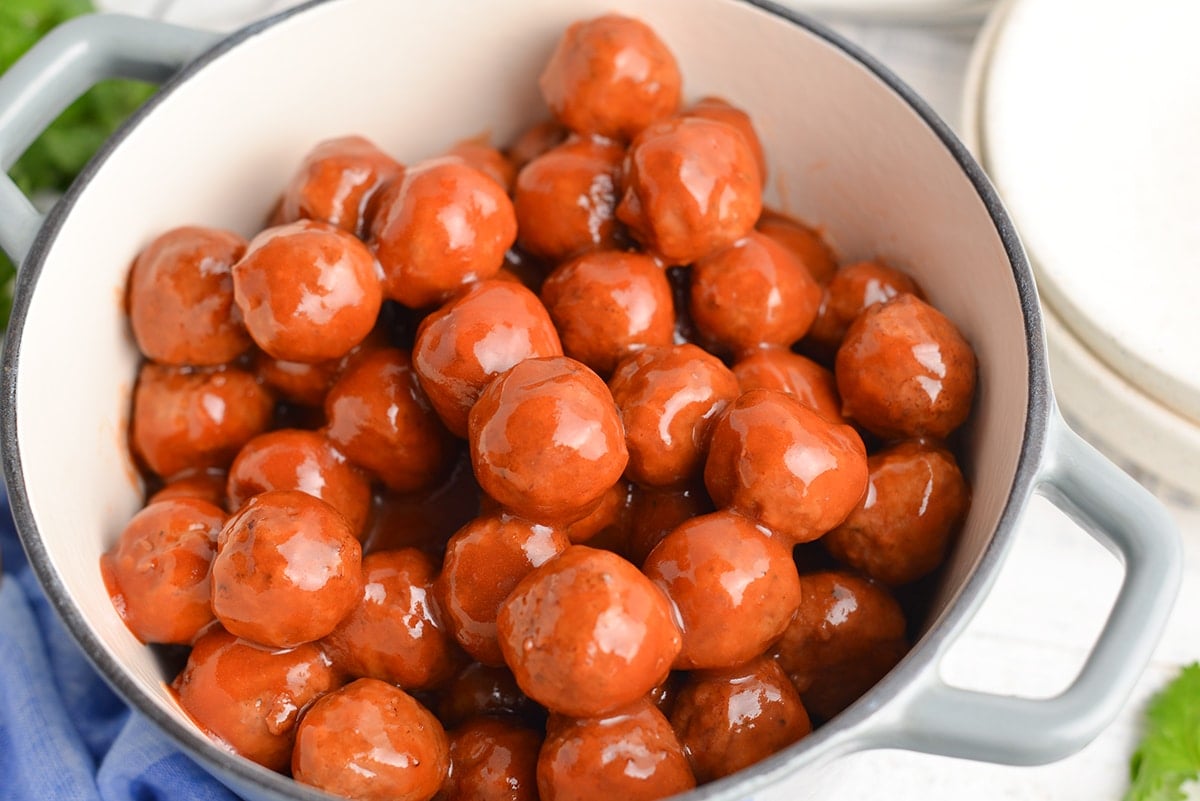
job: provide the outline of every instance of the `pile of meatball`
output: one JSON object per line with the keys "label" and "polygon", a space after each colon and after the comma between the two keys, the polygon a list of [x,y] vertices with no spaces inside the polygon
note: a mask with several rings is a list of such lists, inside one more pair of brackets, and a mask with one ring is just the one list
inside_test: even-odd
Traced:
{"label": "pile of meatball", "polygon": [[187,226],[162,233],[135,258],[127,286],[131,329],[144,358],[134,393],[129,440],[149,486],[147,501],[101,560],[114,607],[140,641],[191,647],[172,689],[197,726],[234,753],[348,799],[657,800],[738,771],[796,741],[844,709],[892,668],[908,649],[905,615],[893,592],[935,572],[965,515],[970,492],[945,441],[970,415],[976,357],[953,323],[927,303],[911,277],[879,260],[840,265],[816,230],[762,208],[766,159],[748,115],[719,98],[682,105],[679,67],[666,45],[642,22],[612,14],[568,27],[539,81],[553,119],[531,127],[502,152],[477,139],[423,162],[403,165],[360,135],[319,143],[300,164],[264,229],[249,241],[229,231]]}

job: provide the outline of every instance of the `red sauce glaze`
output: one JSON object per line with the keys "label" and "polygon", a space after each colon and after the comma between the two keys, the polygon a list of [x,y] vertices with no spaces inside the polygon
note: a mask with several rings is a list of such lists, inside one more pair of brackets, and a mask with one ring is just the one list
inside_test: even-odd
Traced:
{"label": "red sauce glaze", "polygon": [[212,606],[215,614],[229,632],[262,645],[283,648],[314,641],[330,633],[357,603],[362,593],[361,548],[344,517],[327,503],[300,491],[270,491],[256,496],[229,519],[218,540],[218,549],[212,571]]}
{"label": "red sauce glaze", "polygon": [[633,481],[644,486],[661,487],[684,486],[700,474],[714,422],[739,393],[737,378],[719,359],[694,345],[686,344],[669,347],[648,347],[628,357],[618,365],[608,385],[622,417],[630,457],[626,475]]}
{"label": "red sauce glaze", "polygon": [[486,137],[460,141],[447,150],[447,155],[459,159],[464,163],[493,179],[506,193],[511,192],[516,177],[517,169],[504,153],[489,144]]}
{"label": "red sauce glaze", "polygon": [[225,490],[227,478],[227,472],[218,468],[209,468],[183,472],[173,477],[171,481],[149,497],[146,502],[147,506],[159,501],[183,498],[192,498],[202,500],[222,509],[226,508]]}
{"label": "red sauce glaze", "polygon": [[318,700],[304,717],[296,733],[296,744],[291,765],[295,779],[333,794],[363,801],[428,801],[440,791],[449,770],[449,746],[446,733],[436,718],[412,697],[400,689],[376,679],[360,679]]}
{"label": "red sauce glaze", "polygon": [[420,386],[408,352],[386,347],[366,355],[345,371],[330,390],[325,403],[328,436],[353,462],[378,476],[387,487],[399,493],[429,488],[445,475],[453,454],[451,438],[442,426]]}
{"label": "red sauce glaze", "polygon": [[461,448],[447,477],[431,490],[402,494],[385,490],[377,492],[364,549],[367,553],[379,550],[394,550],[406,547],[416,547],[440,562],[449,538],[479,514],[482,493],[474,477],[466,448]]}
{"label": "red sauce glaze", "polygon": [[342,359],[333,359],[315,363],[305,363],[274,358],[258,349],[253,355],[253,368],[260,381],[282,400],[307,406],[320,407],[340,369]]}
{"label": "red sauce glaze", "polygon": [[670,533],[649,553],[642,570],[672,601],[681,621],[682,648],[672,667],[676,669],[721,668],[741,664],[764,652],[784,631],[800,603],[802,586],[789,548],[743,516],[730,512],[718,512],[686,521]]}
{"label": "red sauce glaze", "polygon": [[146,363],[141,368],[134,394],[131,433],[133,450],[155,474],[169,479],[187,470],[227,467],[245,442],[269,428],[274,408],[272,398],[249,373],[233,367],[197,370]]}
{"label": "red sauce glaze", "polygon": [[754,390],[739,397],[715,424],[704,475],[709,494],[718,507],[729,507],[763,524],[786,542],[799,543],[814,540],[842,522],[866,492],[867,462],[864,444],[852,427],[832,423],[783,393],[770,390]]}
{"label": "red sauce glaze", "polygon": [[824,284],[830,280],[838,268],[837,260],[831,248],[816,230],[784,215],[766,209],[756,224],[757,230],[786,248],[802,261],[812,277],[819,283]]}
{"label": "red sauce glaze", "polygon": [[864,261],[845,266],[838,270],[827,283],[816,319],[808,333],[808,339],[820,347],[833,351],[840,345],[850,325],[862,311],[906,292],[923,298],[923,293],[912,278],[880,261]]}
{"label": "red sauce glaze", "polygon": [[229,471],[227,495],[230,509],[239,509],[253,496],[272,490],[299,490],[324,501],[342,514],[357,537],[362,538],[371,502],[371,489],[367,479],[322,433],[295,429],[280,429],[260,435],[246,444],[235,459]]}
{"label": "red sauce glaze", "polygon": [[439,801],[538,801],[536,769],[543,737],[538,732],[503,720],[482,717],[471,720],[449,734],[449,749],[451,765],[449,779],[438,797]]}
{"label": "red sauce glaze", "polygon": [[403,173],[403,166],[364,137],[355,135],[322,141],[305,156],[281,198],[277,219],[283,223],[306,219],[328,223],[354,235],[365,233],[368,204],[384,184],[397,178]]}
{"label": "red sauce glaze", "polygon": [[629,517],[628,556],[635,565],[642,565],[649,554],[659,542],[678,526],[691,519],[714,511],[714,507],[703,486],[698,481],[696,485],[681,489],[656,489],[633,485],[629,501]]}
{"label": "red sauce glaze", "polygon": [[448,726],[457,726],[478,716],[509,717],[540,728],[544,723],[545,711],[521,691],[507,666],[493,668],[474,661],[465,667],[442,689],[438,706],[438,717]]}
{"label": "red sauce glaze", "polygon": [[126,526],[115,545],[101,557],[102,574],[114,607],[131,632],[142,642],[188,644],[214,619],[210,604],[210,572],[218,535],[227,515],[218,507],[196,498],[175,498],[150,504],[137,513]]}
{"label": "red sauce glaze", "polygon": [[449,633],[441,625],[434,594],[434,582],[438,572],[436,563],[427,555],[415,549],[410,548],[394,551],[380,551],[368,555],[362,559],[363,590],[357,604],[324,641],[327,651],[339,667],[350,676],[375,678],[412,690],[429,689],[442,684],[454,674],[461,661]]}
{"label": "red sauce glaze", "polygon": [[460,646],[470,655],[485,665],[498,666],[505,664],[497,637],[496,618],[500,605],[522,578],[536,568],[563,552],[572,543],[561,530],[533,523],[501,513],[485,515],[468,524],[452,537],[448,544],[438,587],[440,602],[447,625]]}
{"label": "red sauce glaze", "polygon": [[595,134],[628,141],[650,123],[670,117],[679,108],[682,79],[674,56],[654,31],[641,21],[613,14],[569,25],[539,79],[542,96],[557,119],[577,133]]}
{"label": "red sauce glaze", "polygon": [[486,174],[455,158],[441,158],[409,168],[402,179],[386,187],[380,196],[379,207],[371,227],[370,243],[384,272],[383,290],[387,297],[411,308],[421,308],[445,301],[465,284],[493,276],[503,264],[505,252],[516,240],[517,227],[513,207],[503,187]]}
{"label": "red sauce glaze", "polygon": [[661,265],[652,258],[643,254],[611,250],[589,253],[560,266],[545,279],[540,295],[559,332],[566,355],[584,363],[601,375],[609,375],[622,358],[647,346],[670,346],[673,342],[675,316],[671,286]]}
{"label": "red sauce glaze", "polygon": [[252,240],[244,258],[232,267],[235,297],[251,336],[259,347],[275,358],[310,363],[341,357],[370,334],[379,313],[382,298],[375,260],[364,244],[347,232],[324,223],[301,221],[263,231]]}
{"label": "red sauce glaze", "polygon": [[232,751],[272,770],[286,770],[291,759],[297,721],[314,700],[339,686],[341,681],[324,652],[316,645],[308,644],[285,650],[270,649],[235,637],[217,625],[205,632],[195,643],[185,667],[173,683],[181,706],[202,729]]}
{"label": "red sauce glaze", "polygon": [[569,131],[556,120],[545,120],[534,124],[520,133],[506,150],[507,157],[514,165],[518,172],[539,156],[563,143],[569,135]]}
{"label": "red sauce glaze", "polygon": [[944,438],[966,421],[973,401],[977,366],[974,352],[953,323],[945,315],[913,295],[902,295],[866,310],[851,324],[836,358],[835,371],[844,414],[880,437],[895,438],[926,436]]}
{"label": "red sauce glaze", "polygon": [[538,763],[537,776],[541,801],[598,801],[617,798],[630,801],[654,801],[692,789],[696,783],[679,740],[668,721],[649,699],[644,698],[600,718],[573,719],[560,716],[552,717]]}
{"label": "red sauce glaze", "polygon": [[581,717],[603,715],[639,699],[665,678],[680,648],[680,635],[669,601],[655,585],[626,560],[606,551],[575,545],[526,576],[502,604],[497,621],[501,650],[522,691],[554,712]]}
{"label": "red sauce glaze", "polygon": [[457,436],[467,437],[469,411],[490,381],[525,359],[562,355],[562,345],[549,315],[537,296],[523,286],[509,281],[492,280],[475,283],[456,298],[425,318],[418,331],[412,359],[421,386],[446,427]]}
{"label": "red sauce glaze", "polygon": [[582,544],[606,532],[610,532],[618,539],[622,538],[628,525],[628,506],[631,487],[627,482],[618,481],[602,498],[598,505],[586,515],[563,526],[564,532],[572,544]]}
{"label": "red sauce glaze", "polygon": [[908,651],[904,616],[899,605],[886,589],[864,578],[846,572],[824,571],[802,576],[803,599],[796,615],[773,650],[778,662],[800,694],[806,708],[817,718],[828,720],[843,710],[880,680]]}
{"label": "red sauce glaze", "polygon": [[629,227],[631,235],[649,251],[659,254],[668,265],[687,265],[725,248],[750,233],[761,211],[761,179],[753,152],[740,132],[725,123],[700,117],[683,117],[652,125],[639,134],[631,146],[624,167],[626,191],[618,207],[617,217]]}
{"label": "red sauce glaze", "polygon": [[767,165],[763,147],[748,113],[719,97],[708,96],[700,99],[683,110],[681,116],[706,118],[724,123],[738,130],[746,141],[754,155],[764,185],[767,177]]}
{"label": "red sauce glaze", "polygon": [[587,251],[615,247],[618,228],[615,212],[622,190],[622,166],[625,148],[612,140],[596,137],[573,137],[562,144],[537,157],[524,166],[517,179],[513,199],[518,226],[518,242],[529,253],[556,263]]}
{"label": "red sauce glaze", "polygon": [[841,401],[839,397],[833,372],[808,358],[781,347],[765,347],[745,353],[733,366],[732,370],[743,393],[756,389],[766,389],[784,392],[833,423],[843,424],[847,422],[841,415]]}
{"label": "red sauce glaze", "polygon": [[469,441],[474,472],[484,491],[514,513],[537,522],[571,521],[590,511],[619,479],[629,459],[620,418],[607,387],[592,371],[576,361],[563,357],[524,360],[489,385],[470,412]]}
{"label": "red sauce glaze", "polygon": [[155,239],[135,258],[128,281],[128,301],[131,326],[140,351],[156,362],[179,365],[219,365],[235,359],[252,345],[234,300],[231,266],[241,258],[246,249],[246,241],[235,233],[210,228],[183,227],[170,230]]}
{"label": "red sauce glaze", "polygon": [[953,455],[943,447],[928,441],[911,441],[894,445],[868,458],[869,482],[866,494],[844,523],[829,533],[823,540],[829,552],[839,561],[857,568],[869,576],[890,586],[907,584],[931,573],[943,562],[948,545],[966,514],[970,501],[970,492]]}

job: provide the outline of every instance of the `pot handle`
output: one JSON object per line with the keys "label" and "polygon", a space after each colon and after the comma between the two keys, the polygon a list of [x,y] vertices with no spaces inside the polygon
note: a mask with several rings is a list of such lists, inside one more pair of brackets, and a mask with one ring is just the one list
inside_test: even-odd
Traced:
{"label": "pot handle", "polygon": [[964,690],[943,683],[935,666],[920,680],[892,723],[872,732],[867,747],[896,748],[1012,765],[1037,765],[1059,760],[1082,749],[1116,717],[1149,660],[1169,616],[1181,581],[1182,548],[1175,522],[1155,498],[1070,429],[1055,410],[1050,419],[1048,456],[1039,473],[1039,491],[1124,563],[1125,577],[1101,634],[1074,682],[1054,699],[1029,699]]}
{"label": "pot handle", "polygon": [[24,260],[44,219],[6,173],[13,163],[63,110],[93,85],[107,78],[130,78],[159,83],[220,40],[220,34],[134,17],[111,14],[93,14],[72,19],[52,30],[0,77],[0,246],[18,265]]}

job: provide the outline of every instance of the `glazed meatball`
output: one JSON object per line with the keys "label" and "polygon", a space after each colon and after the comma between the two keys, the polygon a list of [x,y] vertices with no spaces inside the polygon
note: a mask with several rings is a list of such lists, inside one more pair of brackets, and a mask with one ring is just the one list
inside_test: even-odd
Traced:
{"label": "glazed meatball", "polygon": [[457,726],[478,716],[508,717],[540,728],[545,720],[545,710],[521,691],[507,666],[493,668],[474,661],[461,670],[443,689],[438,709],[438,717],[449,726]]}
{"label": "glazed meatball", "polygon": [[907,584],[929,574],[942,563],[949,542],[965,515],[969,504],[969,489],[952,454],[944,448],[926,441],[911,441],[892,446],[868,458],[869,483],[866,495],[845,521],[823,539],[830,554],[843,563],[857,568],[873,578],[891,586]]}
{"label": "glazed meatball", "polygon": [[526,288],[513,282],[493,280],[474,284],[454,300],[426,317],[418,330],[412,361],[422,388],[445,426],[457,436],[467,437],[469,411],[491,380],[525,359],[562,355],[562,348],[558,333],[540,300]]}
{"label": "glazed meatball", "polygon": [[852,324],[839,348],[834,370],[843,404],[843,414],[883,438],[930,436],[942,439],[964,423],[971,409],[976,379],[976,354],[952,322],[940,312],[915,296],[906,294],[867,309]]}
{"label": "glazed meatball", "polygon": [[253,496],[272,490],[298,490],[323,500],[342,514],[357,537],[362,537],[371,502],[371,491],[368,479],[345,458],[322,433],[293,429],[282,429],[260,435],[246,444],[235,459],[229,471],[227,496],[230,508],[239,509]]}
{"label": "glazed meatball", "polygon": [[380,310],[382,298],[375,260],[364,244],[347,232],[324,223],[301,221],[263,231],[252,240],[244,257],[232,267],[235,297],[251,336],[261,349],[277,359],[311,363],[340,357],[370,334]]}
{"label": "glazed meatball", "polygon": [[504,720],[482,717],[472,720],[449,734],[450,775],[438,801],[538,801],[537,784],[537,765],[542,739],[540,733]]}
{"label": "glazed meatball", "polygon": [[459,141],[446,152],[448,156],[459,159],[464,163],[493,179],[506,193],[511,191],[516,177],[516,168],[506,156],[488,143],[486,138]]}
{"label": "glazed meatball", "polygon": [[517,227],[512,204],[502,187],[487,175],[455,158],[442,158],[407,169],[403,179],[386,187],[380,196],[379,207],[372,224],[370,242],[384,273],[383,289],[386,296],[411,308],[422,308],[444,301],[466,283],[493,276],[501,268],[506,250],[515,242]]}
{"label": "glazed meatball", "polygon": [[775,241],[787,249],[803,263],[817,283],[826,284],[837,271],[837,262],[832,250],[816,230],[788,217],[769,211],[764,211],[756,226],[759,232]]}
{"label": "glazed meatball", "polygon": [[746,140],[752,151],[762,180],[765,185],[767,174],[767,167],[764,149],[748,114],[721,98],[709,96],[702,98],[683,110],[681,116],[706,118],[725,123],[738,130]]}
{"label": "glazed meatball", "polygon": [[172,477],[171,481],[149,497],[146,502],[147,506],[159,501],[186,498],[202,500],[224,510],[226,503],[225,493],[227,478],[227,472],[219,468],[206,468],[182,472]]}
{"label": "glazed meatball", "polygon": [[667,535],[650,553],[643,566],[644,573],[669,597],[678,613],[682,631],[682,648],[672,667],[677,669],[718,668],[741,664],[760,654],[783,633],[801,600],[800,580],[789,548],[747,519],[733,512],[719,512],[687,521]]}
{"label": "glazed meatball", "polygon": [[644,575],[618,555],[576,544],[523,578],[501,606],[497,622],[502,653],[523,691],[552,711],[585,718],[606,714],[639,699],[665,678],[680,649],[680,635],[667,597]]}
{"label": "glazed meatball", "polygon": [[363,591],[356,605],[324,641],[327,650],[338,666],[351,676],[376,678],[412,690],[430,689],[449,679],[458,665],[457,656],[449,634],[441,625],[435,610],[434,589],[437,566],[430,557],[414,548],[368,554],[362,561]]}
{"label": "glazed meatball", "polygon": [[566,142],[537,157],[522,169],[517,179],[513,200],[518,226],[518,243],[529,253],[553,262],[559,262],[589,250],[613,247],[616,243],[617,224],[615,210],[621,191],[621,172],[625,149],[617,143],[599,137],[573,137]]}
{"label": "glazed meatball", "polygon": [[306,219],[328,223],[354,235],[365,233],[368,205],[383,185],[401,175],[404,167],[363,136],[346,136],[321,142],[308,153],[284,191],[277,217],[282,223]]}
{"label": "glazed meatball", "polygon": [[587,542],[603,532],[614,530],[625,530],[628,521],[627,517],[631,487],[627,482],[618,481],[602,498],[599,504],[588,514],[563,526],[563,530],[570,542],[576,544]]}
{"label": "glazed meatball", "polygon": [[524,360],[489,385],[470,412],[469,441],[474,472],[483,490],[513,512],[536,522],[573,521],[591,510],[620,478],[629,459],[618,411],[604,382],[585,366],[564,356]]}
{"label": "glazed meatball", "polygon": [[415,547],[441,561],[447,542],[454,533],[479,514],[482,491],[475,480],[466,448],[461,448],[448,475],[436,486],[429,490],[413,493],[377,492],[364,552]]}
{"label": "glazed meatball", "polygon": [[800,261],[773,240],[755,231],[729,247],[697,261],[691,271],[690,314],[701,336],[721,350],[742,354],[761,345],[788,346],[802,337],[815,319],[821,298],[821,289]]}
{"label": "glazed meatball", "polygon": [[842,522],[863,496],[867,485],[867,460],[863,441],[851,427],[832,423],[783,393],[770,390],[754,390],[740,396],[714,426],[704,477],[710,495],[718,507],[729,507],[765,525],[784,540],[797,544],[814,540]]}
{"label": "glazed meatball", "polygon": [[682,79],[674,56],[653,30],[639,20],[612,14],[569,25],[539,79],[542,96],[557,119],[575,132],[629,140],[649,124],[671,116],[679,108]]}
{"label": "glazed meatball", "polygon": [[624,164],[625,192],[617,210],[617,217],[628,226],[632,236],[670,265],[687,265],[721,250],[747,235],[753,228],[761,210],[761,180],[752,150],[738,130],[724,123],[700,117],[683,117],[650,126],[635,139]]}
{"label": "glazed meatball", "polygon": [[694,345],[686,344],[669,347],[650,347],[637,352],[620,363],[610,380],[610,389],[622,417],[630,457],[627,474],[632,481],[647,486],[669,487],[685,485],[699,474],[707,451],[712,427],[717,418],[739,394],[737,378],[720,360]]}
{"label": "glazed meatball", "polygon": [[206,631],[196,642],[183,669],[173,684],[181,706],[200,728],[238,754],[272,770],[286,770],[291,757],[297,721],[315,699],[339,686],[340,682],[328,658],[320,648],[312,644],[281,650],[270,649],[235,637],[217,626]]}
{"label": "glazed meatball", "polygon": [[145,363],[140,370],[134,394],[131,435],[133,449],[154,473],[168,479],[184,471],[213,467],[225,469],[245,443],[268,428],[275,407],[272,400],[250,373],[233,367],[191,370]]}
{"label": "glazed meatball", "polygon": [[470,655],[486,665],[499,666],[505,664],[497,637],[496,618],[500,605],[520,580],[533,570],[564,551],[572,543],[561,530],[501,514],[491,514],[476,519],[455,534],[448,544],[438,587],[441,606],[448,626],[460,646]]}
{"label": "glazed meatball", "polygon": [[298,727],[291,765],[294,779],[334,794],[363,801],[428,801],[440,791],[449,770],[448,740],[441,724],[430,712],[403,690],[376,679],[363,678],[321,698],[309,710]]}
{"label": "glazed meatball", "polygon": [[885,589],[864,578],[840,571],[824,571],[801,577],[802,601],[795,617],[773,649],[778,662],[800,694],[806,709],[817,718],[828,720],[843,710],[880,680],[906,654],[905,620],[899,605]]}
{"label": "glazed meatball", "polygon": [[568,138],[569,131],[556,120],[544,120],[522,131],[507,149],[505,154],[519,172],[530,162],[561,144]]}
{"label": "glazed meatball", "polygon": [[540,296],[559,331],[565,354],[584,363],[601,375],[609,375],[622,358],[647,346],[670,346],[673,341],[675,321],[672,291],[664,270],[653,258],[642,254],[610,250],[586,254],[557,268],[544,282]]}
{"label": "glazed meatball", "polygon": [[625,801],[655,801],[692,789],[696,783],[679,740],[668,721],[649,699],[640,699],[628,706],[602,718],[574,719],[558,716],[552,717],[538,761],[537,778],[541,801],[600,801],[604,799],[621,799]]}
{"label": "glazed meatball", "polygon": [[765,347],[747,353],[735,363],[732,369],[743,393],[756,389],[766,389],[784,392],[833,423],[842,424],[846,422],[841,413],[841,405],[833,372],[808,358],[781,347]]}
{"label": "glazed meatball", "polygon": [[702,783],[726,776],[748,767],[804,737],[811,731],[811,723],[799,695],[777,663],[767,655],[740,666],[723,670],[697,671],[688,677],[678,695],[670,720],[685,749],[697,780]]}
{"label": "glazed meatball", "polygon": [[313,363],[298,362],[274,358],[259,349],[253,354],[253,369],[260,381],[282,400],[306,406],[321,407],[326,396],[340,369],[341,359],[334,359]]}
{"label": "glazed meatball", "polygon": [[809,339],[821,347],[834,351],[841,343],[849,326],[863,310],[904,293],[922,296],[920,288],[908,275],[880,261],[864,261],[845,266],[838,270],[827,283],[816,319],[808,333]]}
{"label": "glazed meatball", "polygon": [[231,517],[220,534],[212,571],[212,604],[215,615],[232,634],[267,646],[283,648],[317,640],[330,633],[358,602],[362,591],[361,548],[344,517],[328,504],[301,491],[269,491],[254,497]]}
{"label": "glazed meatball", "polygon": [[633,564],[642,565],[649,554],[670,532],[687,521],[714,511],[713,505],[702,485],[678,489],[657,489],[633,485],[629,502],[630,529],[628,536],[628,555]]}
{"label": "glazed meatball", "polygon": [[210,503],[193,498],[176,498],[152,503],[138,512],[126,526],[115,545],[101,557],[102,574],[114,607],[131,632],[142,642],[189,644],[213,618],[210,603],[210,573],[218,534],[225,521],[225,512]]}
{"label": "glazed meatball", "polygon": [[233,360],[252,345],[235,303],[231,267],[246,251],[246,240],[232,232],[202,227],[184,227],[171,230],[154,239],[135,259],[128,282],[128,301],[131,326],[140,351],[157,362],[178,365],[219,365]]}
{"label": "glazed meatball", "polygon": [[328,437],[356,464],[378,476],[387,487],[398,492],[409,492],[430,487],[444,475],[452,457],[451,439],[442,426],[420,386],[409,355],[399,349],[385,348],[367,355],[345,371],[330,390],[325,403]]}

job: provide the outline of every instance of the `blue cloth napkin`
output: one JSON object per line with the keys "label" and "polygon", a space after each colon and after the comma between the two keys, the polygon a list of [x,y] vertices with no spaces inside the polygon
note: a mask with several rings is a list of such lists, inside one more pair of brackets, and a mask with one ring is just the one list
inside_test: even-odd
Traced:
{"label": "blue cloth napkin", "polygon": [[0,554],[5,572],[0,582],[0,801],[146,801],[192,799],[199,801],[236,801],[236,797],[185,756],[152,724],[128,708],[95,671],[51,608],[26,560],[15,532],[6,496],[0,486]]}

